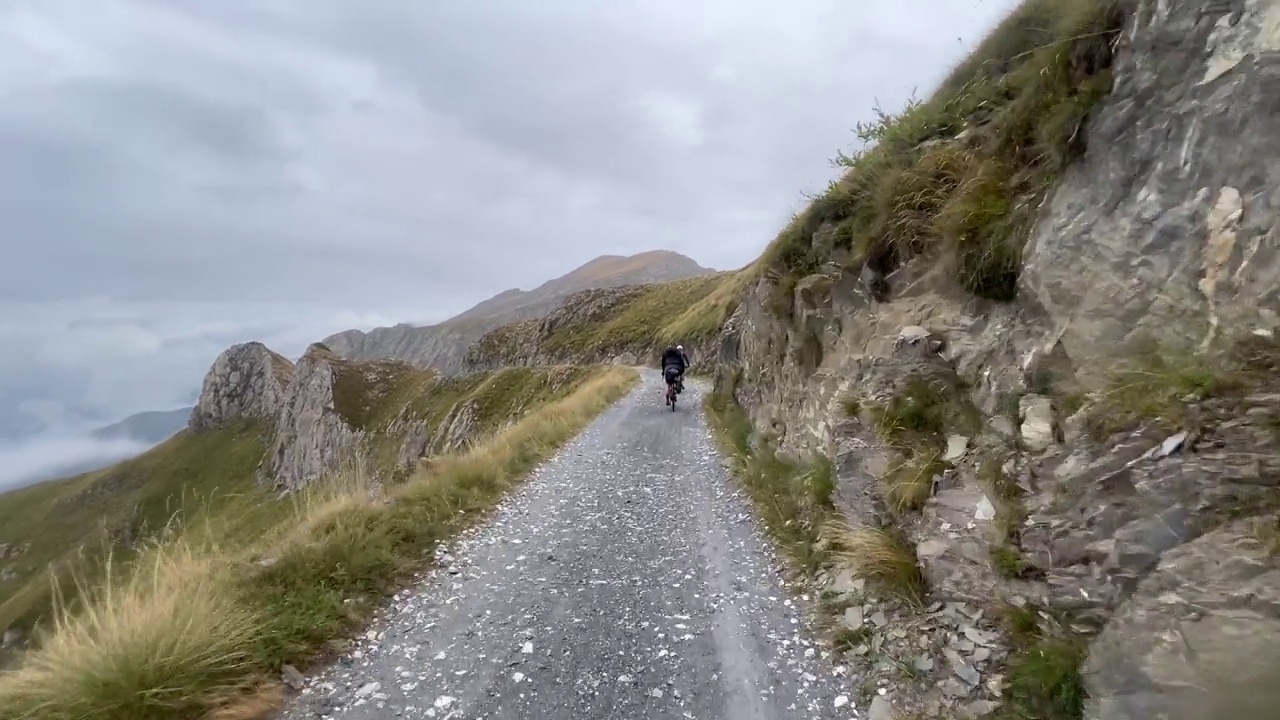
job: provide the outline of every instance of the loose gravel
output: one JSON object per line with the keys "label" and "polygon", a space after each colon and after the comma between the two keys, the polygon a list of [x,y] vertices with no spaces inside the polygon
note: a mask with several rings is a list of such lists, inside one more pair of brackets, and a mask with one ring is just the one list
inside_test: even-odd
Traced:
{"label": "loose gravel", "polygon": [[710,437],[701,408],[702,384],[689,382],[675,414],[664,407],[662,380],[647,371],[637,389],[603,414],[503,501],[491,518],[439,552],[440,567],[423,575],[420,585],[395,597],[377,623],[334,666],[309,679],[283,715],[286,720],[543,718],[573,720],[661,718],[744,720],[860,718],[850,699],[851,682],[810,634],[798,603],[781,584],[778,562],[754,521],[749,502],[728,475]]}

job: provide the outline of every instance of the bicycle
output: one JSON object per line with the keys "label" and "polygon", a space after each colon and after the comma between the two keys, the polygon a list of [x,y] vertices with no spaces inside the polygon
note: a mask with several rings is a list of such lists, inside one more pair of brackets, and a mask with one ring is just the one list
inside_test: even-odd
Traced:
{"label": "bicycle", "polygon": [[664,374],[667,384],[666,403],[670,408],[675,413],[678,394],[678,387],[681,383],[681,373],[675,368],[669,368]]}

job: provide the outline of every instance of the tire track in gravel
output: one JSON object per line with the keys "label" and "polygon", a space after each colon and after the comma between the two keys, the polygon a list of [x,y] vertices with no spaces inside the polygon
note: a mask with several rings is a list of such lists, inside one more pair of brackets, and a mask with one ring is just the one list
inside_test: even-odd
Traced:
{"label": "tire track in gravel", "polygon": [[497,718],[765,720],[860,718],[847,698],[849,682],[809,634],[801,611],[782,586],[772,550],[755,525],[748,500],[724,470],[699,407],[704,386],[691,380],[675,414],[663,407],[661,377],[647,370],[637,389],[605,412],[505,499],[488,522],[467,532],[440,554],[444,565],[425,574],[417,588],[398,594],[352,652],[314,678],[285,711],[284,720],[463,719]]}

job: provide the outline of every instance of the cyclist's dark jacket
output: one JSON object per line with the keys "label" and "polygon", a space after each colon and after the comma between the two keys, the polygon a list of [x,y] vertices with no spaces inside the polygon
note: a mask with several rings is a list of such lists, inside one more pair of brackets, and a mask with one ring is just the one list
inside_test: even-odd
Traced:
{"label": "cyclist's dark jacket", "polygon": [[677,367],[682,374],[688,367],[688,361],[684,353],[673,347],[669,347],[664,352],[662,356],[662,366],[664,370],[670,367]]}

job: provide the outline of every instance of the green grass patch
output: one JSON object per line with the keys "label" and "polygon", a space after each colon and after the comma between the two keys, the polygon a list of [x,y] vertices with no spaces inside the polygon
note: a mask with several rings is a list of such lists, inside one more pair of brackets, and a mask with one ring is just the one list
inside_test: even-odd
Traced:
{"label": "green grass patch", "polygon": [[333,371],[333,408],[349,427],[356,430],[376,431],[383,429],[396,418],[410,401],[426,394],[435,379],[435,373],[400,361],[386,360],[361,362],[341,359],[335,355],[328,359]]}
{"label": "green grass patch", "polygon": [[1171,432],[1181,426],[1187,418],[1188,404],[1209,398],[1238,392],[1247,387],[1244,378],[1233,369],[1208,356],[1176,353],[1145,344],[1117,364],[1117,369],[1111,373],[1102,392],[1095,397],[1084,418],[1084,431],[1095,439],[1105,439],[1117,433],[1134,429],[1146,422],[1151,422]]}
{"label": "green grass patch", "polygon": [[1022,607],[1004,606],[997,615],[1005,639],[1012,650],[1005,668],[1002,705],[989,717],[993,720],[1081,720],[1084,702],[1087,697],[1080,671],[1086,655],[1087,643],[1085,638],[1071,631],[1059,617],[1053,617],[1031,605]]}
{"label": "green grass patch", "polygon": [[990,549],[990,559],[994,570],[1005,578],[1027,578],[1038,572],[1037,568],[1027,560],[1021,549],[1021,532],[1027,513],[1023,500],[1024,492],[1014,479],[1005,472],[1000,461],[993,457],[988,457],[980,464],[977,474],[978,482],[995,508],[993,544]]}

